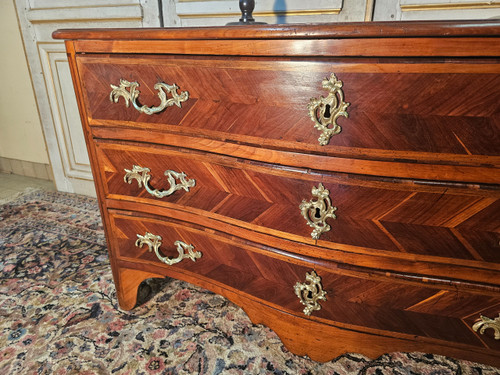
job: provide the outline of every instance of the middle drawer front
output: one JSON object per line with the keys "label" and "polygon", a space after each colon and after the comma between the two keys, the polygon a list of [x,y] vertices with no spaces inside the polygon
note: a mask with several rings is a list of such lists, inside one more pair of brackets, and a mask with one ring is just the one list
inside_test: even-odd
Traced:
{"label": "middle drawer front", "polygon": [[[349,327],[374,332],[387,331],[442,340],[479,347],[488,346],[492,349],[499,350],[500,344],[487,335],[482,340],[471,328],[481,313],[487,316],[496,316],[500,307],[500,296],[489,296],[458,291],[449,287],[430,286],[417,282],[408,282],[392,279],[372,272],[352,271],[332,262],[325,262],[311,258],[292,256],[285,251],[275,249],[188,223],[152,216],[142,217],[132,213],[125,214],[119,211],[110,211],[111,235],[111,252],[118,262],[122,261],[153,272],[168,275],[167,269],[212,283],[240,291],[267,304],[301,316],[324,319]],[[318,299],[319,307],[310,310],[308,316],[304,311],[306,305],[302,304],[296,290],[296,283],[306,286],[310,285],[321,286],[326,293],[325,298]],[[183,259],[170,265],[163,263],[159,257],[174,261],[182,253],[190,253],[186,246],[193,246],[194,259]],[[314,273],[321,278],[317,281],[307,281],[305,275]],[[177,241],[182,241],[184,247],[179,251]]]}
{"label": "middle drawer front", "polygon": [[261,164],[211,154],[158,147],[96,142],[99,167],[107,198],[132,201],[191,211],[264,233],[296,241],[346,249],[353,247],[370,249],[371,253],[413,254],[470,261],[500,263],[500,205],[499,192],[481,192],[477,190],[460,190],[412,185],[397,181],[366,180],[332,174],[317,174],[302,170],[290,170],[280,166]]}

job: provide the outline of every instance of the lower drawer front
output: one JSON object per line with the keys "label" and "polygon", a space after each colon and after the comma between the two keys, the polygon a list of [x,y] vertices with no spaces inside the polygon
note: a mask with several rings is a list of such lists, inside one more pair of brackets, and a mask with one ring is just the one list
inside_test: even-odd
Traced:
{"label": "lower drawer front", "polygon": [[[319,235],[319,246],[353,246],[397,254],[413,254],[445,258],[494,263],[500,263],[500,191],[458,190],[405,184],[397,181],[370,181],[337,175],[319,175],[268,164],[264,165],[240,161],[234,158],[159,148],[98,142],[96,146],[99,165],[107,197],[163,205],[202,210],[205,214],[262,232],[303,242],[313,242],[313,228],[311,224],[316,213],[312,208],[306,211],[308,220],[300,208],[302,203],[323,201],[311,192],[322,184],[329,192],[333,215],[326,216],[324,222],[331,228]],[[185,181],[195,180],[192,184],[161,197],[153,196],[153,190],[164,193],[170,191],[173,184],[181,185],[181,179],[164,176],[167,169],[186,173]],[[149,168],[149,172],[133,173],[133,165]],[[146,181],[140,178],[147,174],[151,178]],[[123,181],[127,175],[129,183]]]}
{"label": "lower drawer front", "polygon": [[[377,333],[386,331],[448,341],[455,343],[500,350],[500,341],[493,338],[493,330],[488,328],[483,336],[473,331],[471,327],[481,314],[494,319],[500,311],[500,296],[496,297],[426,286],[417,282],[409,283],[358,271],[343,270],[341,265],[319,261],[309,258],[292,257],[287,253],[191,224],[169,221],[154,217],[145,218],[114,211],[110,213],[112,253],[117,259],[135,263],[142,269],[154,268],[156,273],[162,267],[168,275],[167,269],[172,268],[178,272],[208,280],[244,293],[280,309],[305,317],[303,306],[293,287],[300,282],[306,290],[311,283],[306,281],[306,274],[315,271],[321,278],[320,282],[326,294],[326,300],[319,300],[320,310],[312,310],[311,317],[325,319],[341,326]],[[189,254],[187,249],[177,250],[176,240],[193,246],[194,260],[187,258],[169,266],[158,257],[176,261],[181,253]],[[162,238],[157,242],[143,238],[142,243],[137,235],[145,237],[148,233]]]}

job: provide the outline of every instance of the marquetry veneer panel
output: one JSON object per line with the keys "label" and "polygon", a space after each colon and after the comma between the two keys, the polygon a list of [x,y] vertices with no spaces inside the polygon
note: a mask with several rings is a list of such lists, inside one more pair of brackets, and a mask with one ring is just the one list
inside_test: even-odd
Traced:
{"label": "marquetry veneer panel", "polygon": [[[108,241],[111,264],[120,306],[128,311],[136,304],[138,287],[146,278],[172,276],[220,293],[243,307],[254,323],[263,323],[274,329],[291,352],[325,362],[352,350],[374,357],[393,351],[414,351],[442,354],[500,366],[500,339],[493,336],[500,327],[500,87],[499,21],[481,22],[374,23],[341,25],[262,25],[222,28],[60,31],[53,35],[65,39],[77,98]],[[321,183],[329,192],[337,219],[326,219],[331,228],[314,240],[298,205],[316,200],[311,191]],[[161,234],[164,254],[175,258],[174,241],[192,242],[203,257],[168,266],[135,240],[146,233]],[[321,278],[301,298],[318,298],[323,287],[328,297],[308,316],[292,288],[299,280],[305,289],[306,272],[314,283],[314,270]],[[153,197],[138,180],[152,192],[168,190],[166,170],[185,173],[197,183],[161,198]],[[158,91],[153,86],[158,83],[178,85],[177,95],[187,90],[190,97],[162,110]],[[332,118],[343,128],[324,145],[319,145],[320,127],[333,128]],[[308,219],[319,222],[329,207],[326,199],[317,202]],[[120,85],[121,79],[138,82],[140,94]],[[312,98],[323,100],[322,109],[307,108]],[[149,169],[150,180],[144,179],[135,165]]]}
{"label": "marquetry veneer panel", "polygon": [[[283,251],[264,249],[259,245],[213,231],[208,232],[192,224],[172,221],[167,223],[159,218],[147,218],[128,216],[117,213],[111,215],[114,247],[118,259],[131,260],[139,264],[151,264],[197,275],[250,295],[274,306],[279,306],[296,314],[302,314],[303,307],[293,291],[293,285],[304,278],[305,273],[312,270],[307,258],[291,260],[290,255]],[[322,279],[323,288],[327,291],[327,301],[321,301],[322,308],[313,314],[314,318],[323,319],[370,331],[381,330],[441,340],[447,340],[472,346],[500,348],[500,344],[491,339],[485,341],[470,329],[470,317],[481,311],[500,306],[500,298],[442,289],[417,283],[409,284],[389,278],[374,277],[367,274],[344,271],[336,265],[320,262],[314,266]],[[175,258],[178,254],[173,245],[177,239],[195,246],[195,250],[201,252],[202,256],[194,262],[188,259],[171,266],[165,265],[159,261],[154,252],[148,251],[148,246],[136,247],[137,234],[145,235],[146,231],[162,237],[161,255]],[[325,271],[325,267],[336,268],[336,272]]]}
{"label": "marquetry veneer panel", "polygon": [[[477,73],[477,65],[457,62],[444,66],[442,60],[424,64],[411,60],[407,61],[327,60],[320,62],[309,60],[280,61],[236,59],[229,62],[225,59],[215,58],[148,57],[104,58],[92,56],[83,56],[78,58],[90,124],[117,123],[142,127],[159,127],[167,131],[204,134],[214,138],[228,138],[252,144],[275,144],[292,149],[333,154],[341,153],[366,158],[409,157],[404,152],[413,152],[411,158],[441,160],[440,156],[430,156],[426,153],[500,156],[500,150],[492,146],[491,137],[498,139],[500,132],[500,70],[497,65],[485,65],[482,73]],[[342,80],[349,118],[340,117],[338,122],[342,127],[342,133],[332,138],[328,146],[318,146],[320,132],[314,128],[307,109],[310,99],[328,95],[321,82],[333,72]],[[142,115],[132,107],[126,108],[122,97],[117,104],[109,105],[110,84],[118,85],[121,78],[140,83],[140,104],[157,105],[159,101],[153,86],[156,82],[176,83],[182,91],[187,90],[191,96],[180,108],[174,107],[155,116]]]}
{"label": "marquetry veneer panel", "polygon": [[[467,194],[463,190],[420,188],[416,191],[401,183],[362,180],[333,174],[317,176],[307,174],[303,171],[288,171],[265,164],[260,165],[204,153],[184,151],[158,147],[148,147],[100,142],[96,146],[107,197],[132,200],[140,199],[149,204],[171,207],[175,205],[187,209],[198,209],[214,215],[220,219],[248,227],[248,224],[258,226],[257,230],[293,238],[298,241],[311,242],[312,228],[308,226],[299,208],[302,201],[313,199],[310,190],[321,182],[329,190],[333,205],[337,207],[336,218],[326,220],[332,229],[321,235],[318,245],[327,245],[323,242],[369,248],[376,251],[409,253],[448,258],[500,263],[500,194],[477,195]],[[125,169],[130,170],[134,164],[151,169],[150,187],[165,191],[169,186],[163,172],[167,170],[184,171],[188,178],[196,180],[196,185],[188,191],[180,190],[167,197],[155,198],[134,180],[129,184],[124,182]]]}

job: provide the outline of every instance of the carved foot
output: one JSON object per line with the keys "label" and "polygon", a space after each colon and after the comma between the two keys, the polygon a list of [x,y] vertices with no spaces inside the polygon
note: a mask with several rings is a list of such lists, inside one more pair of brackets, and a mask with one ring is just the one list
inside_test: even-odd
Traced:
{"label": "carved foot", "polygon": [[149,278],[163,278],[163,276],[158,274],[138,270],[128,269],[118,269],[118,279],[115,283],[118,301],[121,309],[126,310],[130,310],[136,306],[138,300],[142,303],[146,300],[149,294],[147,290],[148,286],[146,284],[146,290],[139,290],[140,283]]}

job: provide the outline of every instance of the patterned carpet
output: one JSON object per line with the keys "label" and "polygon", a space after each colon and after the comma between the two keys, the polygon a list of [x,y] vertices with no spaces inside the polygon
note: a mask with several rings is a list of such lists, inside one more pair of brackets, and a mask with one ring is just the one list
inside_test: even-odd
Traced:
{"label": "patterned carpet", "polygon": [[272,331],[262,326],[253,325],[242,310],[224,298],[192,285],[174,280],[150,280],[154,296],[150,301],[127,313],[118,308],[97,205],[94,199],[62,193],[32,191],[2,205],[0,211],[0,374],[294,374],[485,374],[500,374],[500,369],[444,357],[415,353],[392,353],[373,360],[357,354],[346,354],[328,363],[319,363],[289,353]]}

